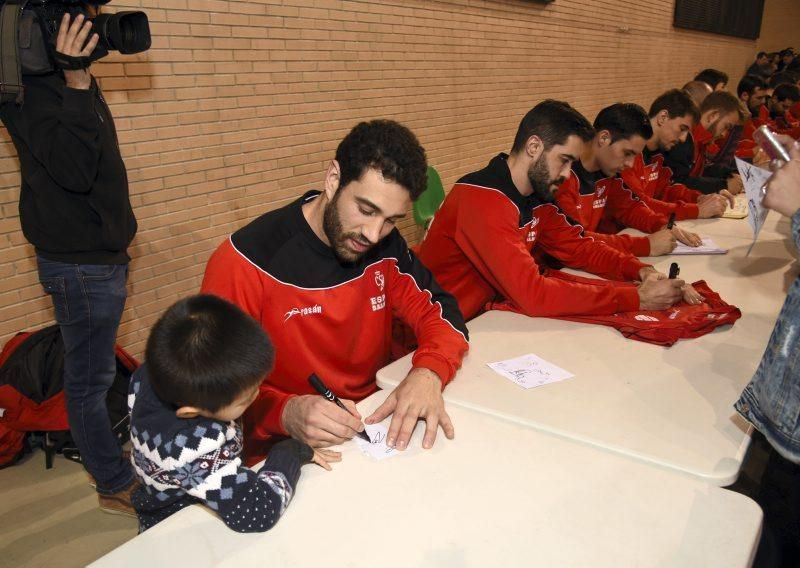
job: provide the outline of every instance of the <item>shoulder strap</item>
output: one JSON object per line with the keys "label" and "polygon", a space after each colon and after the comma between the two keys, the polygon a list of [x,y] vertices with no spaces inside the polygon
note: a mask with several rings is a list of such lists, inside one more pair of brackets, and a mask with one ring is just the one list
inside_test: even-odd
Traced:
{"label": "shoulder strap", "polygon": [[18,40],[18,26],[21,13],[28,0],[6,0],[0,9],[0,103],[5,103],[13,101],[17,104],[21,104],[23,100],[24,90],[22,82]]}

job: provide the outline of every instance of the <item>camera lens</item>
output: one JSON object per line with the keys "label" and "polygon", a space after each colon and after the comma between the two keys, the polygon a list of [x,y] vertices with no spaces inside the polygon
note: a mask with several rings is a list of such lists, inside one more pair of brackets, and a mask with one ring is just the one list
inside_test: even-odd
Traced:
{"label": "camera lens", "polygon": [[94,30],[99,36],[100,41],[108,50],[117,50],[123,54],[131,54],[145,51],[151,47],[151,38],[147,16],[144,12],[136,11],[125,11],[112,14],[101,14],[96,17],[93,24]]}

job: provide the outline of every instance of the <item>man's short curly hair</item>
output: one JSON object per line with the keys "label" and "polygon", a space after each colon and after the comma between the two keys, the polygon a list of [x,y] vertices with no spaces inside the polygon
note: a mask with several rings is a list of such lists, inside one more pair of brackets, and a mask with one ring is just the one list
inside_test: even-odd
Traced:
{"label": "man's short curly hair", "polygon": [[335,157],[340,167],[340,187],[344,187],[351,182],[360,179],[367,169],[374,169],[381,172],[383,177],[400,185],[409,191],[413,202],[427,189],[427,163],[425,151],[414,134],[406,127],[392,120],[379,119],[357,124],[341,142],[337,148]]}

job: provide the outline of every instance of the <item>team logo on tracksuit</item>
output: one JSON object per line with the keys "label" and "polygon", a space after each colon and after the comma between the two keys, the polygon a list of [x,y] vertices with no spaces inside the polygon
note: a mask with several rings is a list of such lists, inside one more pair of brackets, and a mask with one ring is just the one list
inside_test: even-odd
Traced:
{"label": "team logo on tracksuit", "polygon": [[285,313],[284,318],[284,322],[297,315],[304,316],[316,314],[321,314],[323,310],[320,305],[317,304],[313,306],[300,307],[296,307],[292,308]]}
{"label": "team logo on tracksuit", "polygon": [[527,233],[526,241],[529,243],[535,241],[537,236],[537,232],[535,228],[538,224],[540,220],[538,217],[533,217],[531,220],[528,235]]}
{"label": "team logo on tracksuit", "polygon": [[[381,294],[370,298],[371,306],[373,311],[377,311],[381,310],[385,308],[385,294]],[[385,285],[385,280],[384,276],[380,270],[376,270],[374,274],[374,281],[380,292],[383,292]]]}

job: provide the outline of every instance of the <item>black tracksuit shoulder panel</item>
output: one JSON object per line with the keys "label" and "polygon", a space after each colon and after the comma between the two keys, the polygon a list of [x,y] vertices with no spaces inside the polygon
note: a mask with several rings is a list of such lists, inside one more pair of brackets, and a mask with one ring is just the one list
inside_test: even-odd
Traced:
{"label": "black tracksuit shoulder panel", "polygon": [[320,240],[308,224],[302,212],[302,205],[316,198],[320,193],[312,190],[287,206],[264,214],[233,234],[231,240],[236,249],[259,268],[281,282],[304,288],[325,288],[335,286],[362,276],[367,267],[386,258],[394,258],[399,261],[407,252],[407,245],[396,228],[355,263],[345,263],[335,256],[332,249]]}
{"label": "black tracksuit shoulder panel", "polygon": [[507,162],[509,155],[502,153],[494,157],[484,169],[468,174],[457,180],[457,184],[464,184],[488,188],[501,192],[520,210],[519,227],[523,227],[531,221],[533,209],[541,205],[554,202],[551,200],[541,200],[534,194],[525,197],[519,192],[514,183]]}
{"label": "black tracksuit shoulder panel", "polygon": [[596,183],[601,180],[606,178],[602,171],[591,172],[587,171],[579,159],[572,163],[572,169],[579,181],[579,193],[582,195],[590,195],[595,193],[596,187]]}

